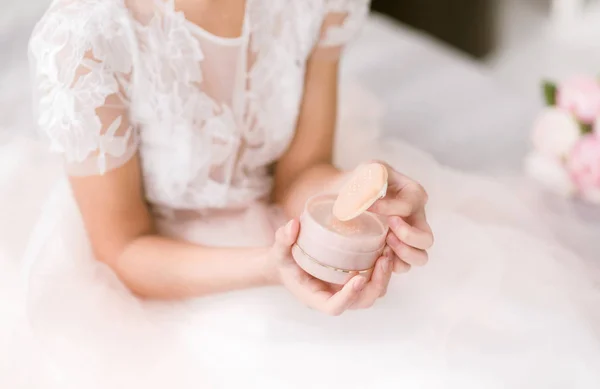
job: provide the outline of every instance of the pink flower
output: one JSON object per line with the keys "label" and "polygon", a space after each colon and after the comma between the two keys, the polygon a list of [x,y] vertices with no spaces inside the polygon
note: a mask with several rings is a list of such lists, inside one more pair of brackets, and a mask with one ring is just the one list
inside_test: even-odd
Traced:
{"label": "pink flower", "polygon": [[569,154],[580,137],[580,130],[578,125],[574,118],[569,113],[557,108],[550,107],[545,109],[535,122],[532,135],[532,142],[536,151],[549,157],[557,158],[561,158]]}
{"label": "pink flower", "polygon": [[577,119],[587,124],[592,124],[596,118],[600,113],[600,86],[597,80],[592,77],[586,76],[578,76],[567,80],[559,85],[557,96],[557,106],[575,115]]}
{"label": "pink flower", "polygon": [[559,194],[566,197],[572,197],[577,191],[568,171],[559,159],[542,154],[538,152],[532,152],[525,160],[525,169],[528,174],[547,188],[555,193]]}
{"label": "pink flower", "polygon": [[[567,162],[571,177],[584,197],[588,197],[595,198],[600,189],[600,138],[595,134],[590,134],[585,136],[576,144],[570,157]],[[585,195],[590,193],[590,196]]]}

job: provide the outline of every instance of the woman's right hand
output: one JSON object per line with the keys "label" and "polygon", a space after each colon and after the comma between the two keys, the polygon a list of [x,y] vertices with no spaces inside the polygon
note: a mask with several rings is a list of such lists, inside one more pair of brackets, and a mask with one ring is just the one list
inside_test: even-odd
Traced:
{"label": "woman's right hand", "polygon": [[373,304],[377,299],[385,294],[391,273],[390,260],[386,257],[380,258],[370,282],[363,277],[358,275],[353,277],[342,287],[330,284],[315,278],[300,268],[296,263],[291,254],[291,249],[298,236],[300,223],[296,220],[291,220],[288,224],[278,230],[270,254],[270,259],[276,283],[281,284],[303,303],[311,308],[333,316],[340,315],[349,309],[367,308]]}

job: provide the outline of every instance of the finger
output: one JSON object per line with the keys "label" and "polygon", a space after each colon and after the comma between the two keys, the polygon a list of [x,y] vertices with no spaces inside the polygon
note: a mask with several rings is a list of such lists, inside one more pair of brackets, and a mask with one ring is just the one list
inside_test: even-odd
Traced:
{"label": "finger", "polygon": [[425,215],[425,212],[421,212],[411,217],[407,222],[418,230],[425,232],[428,236],[428,241],[424,245],[424,250],[429,250],[434,246],[435,242],[435,237]]}
{"label": "finger", "polygon": [[402,187],[398,189],[397,195],[386,197],[374,203],[369,209],[369,211],[382,215],[389,216],[398,216],[407,217],[424,209],[428,197],[424,189],[414,181],[411,180]]}
{"label": "finger", "polygon": [[393,264],[390,258],[393,254],[392,248],[386,247],[384,254],[378,261],[374,270],[371,280],[367,285],[361,296],[365,296],[366,301],[368,306],[371,306],[386,290],[391,277]]}
{"label": "finger", "polygon": [[391,277],[394,271],[394,260],[396,256],[393,250],[389,246],[384,250],[384,254],[388,262],[386,272],[387,270],[386,277],[388,277],[384,281],[385,286],[382,289],[379,295],[380,298],[386,296],[388,288]]}
{"label": "finger", "polygon": [[280,259],[289,257],[290,248],[295,242],[297,238],[299,231],[299,223],[296,219],[291,219],[285,226],[278,229],[276,233],[275,240],[275,245],[274,243],[273,248],[275,255]]}
{"label": "finger", "polygon": [[[344,286],[341,290],[328,298],[324,301],[316,301],[317,308],[330,315],[335,316],[339,316],[344,312],[356,301],[366,284],[366,279],[361,276],[355,276],[348,282]],[[317,294],[316,299],[321,299],[328,294],[326,293],[322,294]]]}
{"label": "finger", "polygon": [[410,216],[413,210],[413,206],[410,202],[403,199],[385,198],[376,201],[368,210],[369,211],[381,215],[386,216],[390,216],[394,215],[399,216],[406,217]]}
{"label": "finger", "polygon": [[422,209],[420,211],[415,213],[408,218],[407,222],[414,227],[415,227],[421,230],[421,231],[425,231],[430,233],[433,231],[432,230],[427,220],[425,211],[426,210]]}
{"label": "finger", "polygon": [[407,263],[402,260],[396,255],[394,253],[393,266],[393,272],[397,274],[406,273],[410,271],[412,267],[411,266],[411,265]]}
{"label": "finger", "polygon": [[393,168],[387,163],[383,161],[377,160],[371,160],[370,163],[378,163],[382,165],[386,168],[388,175],[388,187],[393,188],[398,191],[405,192],[409,191],[412,192],[416,192],[417,196],[421,200],[422,206],[428,202],[428,197],[427,193],[423,187],[416,181],[405,175],[400,173]]}
{"label": "finger", "polygon": [[411,225],[401,218],[397,216],[392,216],[388,218],[389,226],[394,235],[401,241],[407,245],[422,250],[427,250],[433,246],[433,235],[428,225],[422,221],[418,224],[427,230],[423,230]]}
{"label": "finger", "polygon": [[393,254],[392,248],[386,247],[384,254],[377,261],[372,274],[371,279],[367,284],[357,300],[352,307],[354,309],[361,309],[370,308],[376,301],[380,297],[385,293],[391,277],[393,264],[390,258]]}
{"label": "finger", "polygon": [[421,266],[425,265],[428,261],[428,256],[426,251],[417,249],[406,244],[398,239],[398,237],[393,234],[388,234],[386,241],[387,243],[401,260],[406,263],[413,266]]}

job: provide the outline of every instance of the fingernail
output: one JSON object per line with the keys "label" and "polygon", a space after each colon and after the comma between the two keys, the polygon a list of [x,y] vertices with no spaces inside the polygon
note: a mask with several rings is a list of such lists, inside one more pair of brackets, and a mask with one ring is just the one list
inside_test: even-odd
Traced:
{"label": "fingernail", "polygon": [[361,292],[364,287],[366,283],[366,279],[362,277],[358,277],[354,283],[354,285],[353,286],[356,291]]}

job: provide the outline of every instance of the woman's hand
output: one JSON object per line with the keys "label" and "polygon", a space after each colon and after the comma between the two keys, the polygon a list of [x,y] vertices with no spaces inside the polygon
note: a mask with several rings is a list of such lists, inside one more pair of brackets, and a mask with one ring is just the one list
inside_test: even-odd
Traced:
{"label": "woman's hand", "polygon": [[333,316],[340,315],[349,309],[361,309],[370,307],[379,298],[385,294],[391,275],[393,267],[392,257],[394,253],[388,249],[378,260],[369,283],[364,277],[358,275],[354,276],[343,286],[329,284],[313,277],[301,269],[294,260],[291,254],[291,248],[296,241],[299,230],[299,224],[298,220],[292,220],[285,226],[279,229],[276,234],[276,240],[271,250],[270,257],[273,277],[303,303],[311,308]]}
{"label": "woman's hand", "polygon": [[425,207],[428,197],[423,187],[415,181],[399,173],[385,163],[378,162],[387,167],[388,173],[388,188],[387,195],[372,206],[369,211],[388,217],[390,231],[387,237],[387,244],[394,252],[393,271],[397,273],[409,271],[412,266],[424,266],[428,260],[427,250],[432,247],[434,240],[432,231],[426,219]]}

